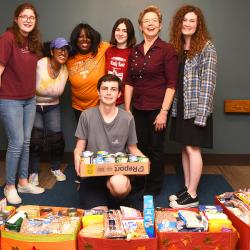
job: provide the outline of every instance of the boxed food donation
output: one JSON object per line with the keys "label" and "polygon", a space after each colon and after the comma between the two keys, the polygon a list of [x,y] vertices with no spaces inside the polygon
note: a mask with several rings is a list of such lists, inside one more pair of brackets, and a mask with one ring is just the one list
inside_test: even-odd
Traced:
{"label": "boxed food donation", "polygon": [[80,176],[83,177],[106,176],[118,174],[129,175],[144,175],[149,174],[150,168],[150,163],[148,157],[137,156],[129,154],[125,154],[120,152],[114,154],[110,154],[106,151],[99,151],[96,153],[89,151],[82,152],[80,167]]}

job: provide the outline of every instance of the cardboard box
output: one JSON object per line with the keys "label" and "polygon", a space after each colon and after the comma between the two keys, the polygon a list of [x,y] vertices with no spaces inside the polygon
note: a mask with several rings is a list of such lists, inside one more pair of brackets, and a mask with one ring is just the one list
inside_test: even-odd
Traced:
{"label": "cardboard box", "polygon": [[[237,242],[238,236],[236,231],[232,232],[157,232],[158,246],[158,250],[192,250],[196,249],[205,250],[234,250],[236,246]],[[168,210],[172,210],[176,211],[177,209],[166,209]],[[197,209],[187,209],[190,210],[197,211]]]}
{"label": "cardboard box", "polygon": [[108,176],[115,175],[117,174],[128,175],[145,175],[149,174],[150,170],[150,163],[148,162],[129,162],[125,163],[113,163],[93,164],[81,164],[80,169],[80,176],[83,177]]}
{"label": "cardboard box", "polygon": [[216,196],[215,199],[215,203],[222,206],[224,212],[232,222],[233,226],[235,227],[239,234],[239,238],[238,243],[236,249],[239,250],[250,250],[250,226],[241,220],[232,212],[222,203],[220,201]]}
{"label": "cardboard box", "polygon": [[78,236],[78,250],[84,250],[88,249],[95,250],[157,250],[157,238],[141,239],[126,240],[120,239],[104,239],[94,238],[84,237]]}
{"label": "cardboard box", "polygon": [[[72,234],[51,234],[45,235],[31,234],[27,234],[11,231],[1,230],[1,250],[14,250],[12,249],[24,250],[77,250],[77,235],[80,229],[80,219],[79,224],[77,230]],[[51,207],[56,211],[62,208],[56,207]],[[78,213],[82,215],[84,211],[79,209]]]}

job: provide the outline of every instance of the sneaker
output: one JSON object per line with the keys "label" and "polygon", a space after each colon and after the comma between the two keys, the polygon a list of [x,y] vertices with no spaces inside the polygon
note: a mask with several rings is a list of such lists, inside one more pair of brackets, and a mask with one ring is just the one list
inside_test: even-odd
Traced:
{"label": "sneaker", "polygon": [[20,204],[22,201],[22,200],[18,194],[16,188],[7,189],[5,186],[4,190],[4,194],[8,202],[8,203],[16,205],[16,204]]}
{"label": "sneaker", "polygon": [[22,186],[18,184],[18,192],[23,193],[39,194],[43,193],[45,190],[46,189],[36,186],[35,186],[30,183],[29,183],[24,186]]}
{"label": "sneaker", "polygon": [[32,173],[31,175],[30,173],[29,179],[29,183],[35,186],[38,186],[39,185],[38,174],[39,173]]}
{"label": "sneaker", "polygon": [[185,194],[187,191],[187,187],[185,186],[184,188],[179,191],[175,194],[169,196],[169,201],[175,201]]}
{"label": "sneaker", "polygon": [[188,208],[197,207],[199,204],[198,196],[197,196],[194,198],[192,198],[190,194],[187,191],[185,194],[180,197],[180,198],[175,201],[171,201],[169,205],[170,207],[175,208]]}
{"label": "sneaker", "polygon": [[57,181],[65,181],[66,179],[66,177],[64,173],[62,173],[60,169],[56,170],[53,171],[52,169],[51,171],[56,178]]}

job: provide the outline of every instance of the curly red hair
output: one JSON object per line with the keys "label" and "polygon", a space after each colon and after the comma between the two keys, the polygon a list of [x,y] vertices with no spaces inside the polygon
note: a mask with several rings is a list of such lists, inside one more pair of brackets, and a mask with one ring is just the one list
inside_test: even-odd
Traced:
{"label": "curly red hair", "polygon": [[183,20],[185,15],[190,12],[194,12],[197,16],[197,27],[196,32],[192,35],[191,40],[190,49],[187,54],[188,59],[189,58],[193,58],[196,54],[201,52],[205,45],[207,41],[211,39],[210,35],[207,29],[204,16],[201,10],[197,7],[190,5],[185,5],[178,9],[174,16],[173,17],[171,24],[170,35],[170,42],[175,48],[178,54],[181,55],[183,51],[184,45],[184,41],[185,43],[182,33],[182,26]]}

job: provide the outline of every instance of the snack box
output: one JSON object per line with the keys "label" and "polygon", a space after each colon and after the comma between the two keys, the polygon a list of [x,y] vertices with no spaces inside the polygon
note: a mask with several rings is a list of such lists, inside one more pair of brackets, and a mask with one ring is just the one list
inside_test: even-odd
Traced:
{"label": "snack box", "polygon": [[[157,232],[158,246],[158,250],[192,250],[196,249],[205,250],[223,250],[234,250],[237,242],[238,237],[236,231],[230,232]],[[199,211],[196,209],[186,209],[192,211]],[[177,211],[179,209],[170,209],[166,209],[168,210]]]}
{"label": "snack box", "polygon": [[[77,234],[80,229],[80,225],[81,221],[79,219],[79,225],[73,234],[49,234],[45,235],[37,234],[26,234],[12,231],[8,231],[4,229],[1,232],[1,250],[11,250],[15,249],[22,250],[36,249],[43,250],[77,250]],[[68,209],[61,207],[48,207],[40,206],[40,208],[51,208],[56,211],[63,209]],[[77,212],[79,216],[83,216],[83,210],[79,209],[78,208]]]}
{"label": "snack box", "polygon": [[145,175],[149,174],[150,170],[150,163],[148,162],[128,162],[126,163],[110,163],[90,164],[85,164],[81,163],[80,170],[80,176],[83,177],[108,176],[115,175],[117,174],[126,175]]}
{"label": "snack box", "polygon": [[239,239],[236,248],[238,250],[250,250],[250,226],[244,222],[240,219],[223,204],[218,198],[219,197],[215,197],[215,203],[222,206],[224,212],[232,222],[233,226],[235,227],[239,234]]}

